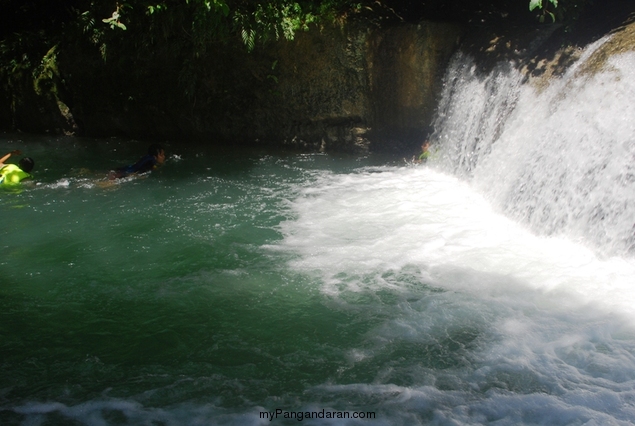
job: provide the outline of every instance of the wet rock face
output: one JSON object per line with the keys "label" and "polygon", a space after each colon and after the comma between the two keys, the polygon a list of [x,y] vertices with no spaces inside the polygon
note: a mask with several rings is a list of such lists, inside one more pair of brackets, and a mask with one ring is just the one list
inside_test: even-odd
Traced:
{"label": "wet rock face", "polygon": [[[207,57],[182,65],[188,58],[150,55],[142,60],[123,58],[104,63],[97,58],[88,60],[82,51],[61,51],[54,75],[49,84],[55,95],[52,103],[50,93],[20,93],[21,102],[14,115],[15,127],[24,131],[44,131],[74,133],[89,136],[117,136],[160,139],[199,139],[215,143],[265,143],[290,145],[304,150],[341,151],[389,150],[404,144],[416,145],[427,129],[440,87],[444,68],[458,41],[460,30],[457,25],[422,23],[417,25],[405,24],[388,29],[353,26],[342,28],[326,28],[298,33],[294,41],[281,41],[251,53],[246,53],[243,46],[214,46]],[[56,108],[60,103],[68,108]]]}
{"label": "wet rock face", "polygon": [[447,62],[460,40],[460,32],[458,27],[432,23],[422,23],[416,26],[403,26],[374,34],[371,42],[372,48],[369,54],[369,72],[371,104],[373,109],[371,130],[372,146],[374,150],[395,150],[407,146],[419,146],[423,137],[428,133]]}
{"label": "wet rock face", "polygon": [[304,148],[322,150],[349,150],[364,149],[366,142],[359,136],[364,133],[355,129],[368,127],[371,115],[367,58],[369,30],[364,28],[350,29],[329,28],[324,30],[297,34],[296,40],[280,43],[271,47],[268,53],[274,64],[266,77],[269,81],[268,96],[259,91],[261,102],[255,106],[254,124],[261,140],[275,138],[287,144],[297,145]]}
{"label": "wet rock face", "polygon": [[334,29],[327,32],[302,34],[293,42],[285,43],[275,52],[279,59],[280,73],[277,87],[279,104],[269,110],[283,112],[278,118],[282,125],[281,139],[300,141],[323,150],[334,150],[384,149],[395,142],[420,137],[431,118],[444,67],[455,46],[459,28],[449,25],[431,24],[407,25],[383,31],[374,31],[362,28],[345,31]]}
{"label": "wet rock face", "polygon": [[460,29],[455,25],[424,23],[417,25],[403,25],[385,30],[374,30],[367,28],[334,28],[299,34],[294,41],[279,43],[267,52],[272,68],[258,77],[265,83],[256,91],[255,102],[244,114],[251,117],[250,137],[258,140],[275,139],[307,149],[344,151],[393,150],[405,145],[416,144],[426,132],[437,100],[445,67],[459,40]]}

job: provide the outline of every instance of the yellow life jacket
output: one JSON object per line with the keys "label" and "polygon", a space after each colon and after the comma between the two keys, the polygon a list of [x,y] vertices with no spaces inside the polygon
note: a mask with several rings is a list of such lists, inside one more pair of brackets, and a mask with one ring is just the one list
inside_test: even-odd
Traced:
{"label": "yellow life jacket", "polygon": [[30,178],[32,176],[30,174],[25,172],[16,165],[12,164],[8,164],[0,169],[0,185],[14,185],[20,183],[20,181],[26,178]]}

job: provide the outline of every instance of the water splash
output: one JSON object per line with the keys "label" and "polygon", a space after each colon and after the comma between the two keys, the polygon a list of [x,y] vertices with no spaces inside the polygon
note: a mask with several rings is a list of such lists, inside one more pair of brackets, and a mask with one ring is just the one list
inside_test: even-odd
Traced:
{"label": "water splash", "polygon": [[444,94],[435,123],[433,139],[439,143],[442,155],[437,165],[471,181],[499,211],[524,224],[540,235],[563,235],[588,245],[604,255],[631,255],[635,250],[635,105],[635,52],[625,53],[610,58],[603,71],[595,74],[579,72],[593,53],[608,41],[608,37],[589,46],[578,61],[560,78],[552,79],[548,87],[541,91],[530,84],[521,72],[506,64],[500,64],[488,75],[479,74],[474,58],[462,53],[457,55],[448,69]]}

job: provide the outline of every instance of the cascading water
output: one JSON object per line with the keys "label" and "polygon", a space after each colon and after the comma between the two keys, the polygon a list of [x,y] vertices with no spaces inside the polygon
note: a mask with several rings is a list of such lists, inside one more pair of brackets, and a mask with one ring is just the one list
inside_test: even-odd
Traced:
{"label": "cascading water", "polygon": [[283,248],[299,257],[289,264],[299,271],[315,273],[322,285],[321,290],[342,310],[364,310],[377,316],[379,324],[369,331],[363,344],[347,350],[348,365],[341,372],[372,371],[372,383],[359,379],[352,384],[333,383],[311,390],[322,395],[330,393],[351,401],[372,400],[398,424],[578,424],[630,424],[635,418],[632,402],[635,391],[634,325],[635,265],[631,256],[635,201],[633,189],[635,53],[612,58],[603,72],[592,75],[581,72],[586,60],[606,39],[590,47],[564,76],[539,93],[512,65],[502,63],[484,75],[469,55],[458,53],[450,66],[432,140],[438,146],[427,167],[366,169],[357,174],[324,176],[293,202],[296,220],[283,223]]}
{"label": "cascading water", "polygon": [[623,255],[635,251],[635,102],[635,52],[612,56],[601,72],[594,73],[585,71],[586,62],[609,38],[607,37],[588,47],[580,59],[561,77],[551,79],[548,87],[540,90],[528,83],[523,85],[524,74],[508,63],[500,64],[489,74],[483,76],[473,58],[465,54],[456,55],[447,73],[445,90],[432,138],[439,144],[443,157],[443,168],[471,179],[474,185],[501,211],[518,221],[529,225],[534,232],[543,235],[565,235],[590,245],[606,255]]}

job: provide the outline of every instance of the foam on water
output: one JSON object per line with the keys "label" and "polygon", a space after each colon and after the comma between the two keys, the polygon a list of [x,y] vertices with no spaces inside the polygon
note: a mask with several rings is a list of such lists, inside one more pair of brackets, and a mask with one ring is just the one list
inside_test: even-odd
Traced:
{"label": "foam on water", "polygon": [[[536,236],[522,226],[495,212],[484,198],[458,179],[424,168],[400,168],[402,169],[368,170],[348,175],[325,175],[319,185],[305,189],[292,206],[299,219],[282,224],[286,248],[301,255],[293,264],[296,268],[320,270],[325,276],[325,293],[336,293],[344,281],[337,277],[341,274],[363,276],[374,271],[399,270],[414,264],[432,277],[454,268],[515,278],[530,288],[544,292],[567,292],[582,303],[601,302],[606,309],[616,309],[622,314],[635,315],[628,298],[635,295],[632,283],[635,267],[631,258],[599,259],[592,251],[565,238]],[[456,289],[469,292],[471,287],[458,281],[451,284]],[[349,290],[360,284],[352,281],[344,285]]]}
{"label": "foam on water", "polygon": [[523,83],[523,76],[509,64],[501,64],[485,77],[470,56],[456,55],[446,77],[446,87],[433,136],[437,151],[427,168],[369,168],[347,175],[324,174],[291,204],[297,218],[280,226],[285,240],[276,248],[297,254],[290,267],[313,276],[338,309],[375,313],[380,322],[368,335],[364,344],[347,351],[350,372],[376,366],[373,383],[332,384],[312,389],[324,399],[335,403],[334,393],[350,401],[373,400],[398,423],[597,424],[630,424],[635,418],[635,307],[635,261],[632,256],[635,204],[633,173],[635,118],[635,53],[612,57],[603,73],[584,74],[582,65],[607,39],[589,47],[576,65],[542,92]]}
{"label": "foam on water", "polygon": [[[374,411],[376,421],[309,419],[306,424],[572,424],[629,424],[635,417],[635,314],[631,305],[635,267],[631,258],[600,258],[586,247],[560,237],[539,236],[499,213],[467,182],[428,167],[359,167],[342,174],[314,167],[320,156],[299,158],[294,166],[271,157],[260,162],[265,169],[251,172],[250,180],[233,181],[213,176],[198,176],[171,188],[161,178],[122,185],[118,191],[86,192],[72,184],[70,198],[53,196],[70,188],[50,187],[39,194],[48,217],[74,228],[86,193],[102,201],[103,217],[87,206],[85,226],[115,230],[121,220],[126,230],[94,243],[91,231],[82,251],[110,252],[107,269],[116,264],[126,278],[92,276],[96,262],[79,274],[77,267],[50,270],[75,283],[53,291],[42,282],[40,305],[49,297],[66,304],[63,294],[135,308],[121,329],[132,348],[90,355],[81,370],[107,375],[110,368],[124,384],[100,385],[88,400],[67,403],[65,394],[10,406],[12,412],[23,417],[23,424],[62,424],[70,420],[90,425],[117,424],[271,424],[258,413],[280,407],[296,411]],[[83,314],[93,320],[74,330],[87,336],[114,320],[107,311]],[[157,361],[121,371],[111,361],[155,356],[144,349],[144,342],[157,349]],[[285,183],[282,171],[302,163],[309,171]],[[174,376],[167,367],[173,353],[176,359],[194,357],[199,363],[175,367]],[[124,243],[135,249],[124,258],[113,249]],[[183,316],[182,330],[193,330],[193,335],[175,333],[172,329]],[[264,231],[261,248],[254,246],[254,235]],[[213,360],[232,366],[218,372]],[[77,203],[74,214],[66,218],[69,203]],[[147,221],[166,229],[157,235]],[[191,344],[203,337],[209,348]],[[127,214],[119,213],[121,201],[127,203]],[[70,260],[83,262],[80,250]],[[16,293],[28,289],[15,282]],[[164,189],[157,196],[148,187]],[[226,350],[229,358],[214,355]]]}
{"label": "foam on water", "polygon": [[[349,175],[324,174],[317,184],[305,189],[292,205],[297,219],[281,224],[285,239],[278,248],[298,254],[290,265],[321,280],[323,293],[334,300],[339,309],[358,309],[359,300],[367,294],[366,309],[388,318],[368,334],[365,345],[347,352],[351,369],[374,362],[381,366],[373,384],[330,385],[313,391],[369,398],[379,398],[381,407],[395,415],[391,407],[399,406],[411,414],[396,415],[397,423],[409,424],[413,412],[429,412],[432,423],[445,424],[454,421],[473,423],[498,421],[502,424],[533,423],[568,424],[572,421],[624,424],[635,418],[634,407],[628,403],[635,397],[635,311],[631,302],[635,294],[635,261],[623,258],[599,259],[591,250],[563,238],[538,236],[493,210],[485,199],[464,182],[425,167],[364,169]],[[411,359],[404,362],[394,360],[405,347],[412,347]],[[433,361],[426,361],[426,351],[435,351],[440,347],[448,350]],[[386,304],[379,294],[388,291],[398,295],[394,304]],[[406,375],[410,386],[394,386],[394,380],[403,380]]]}

